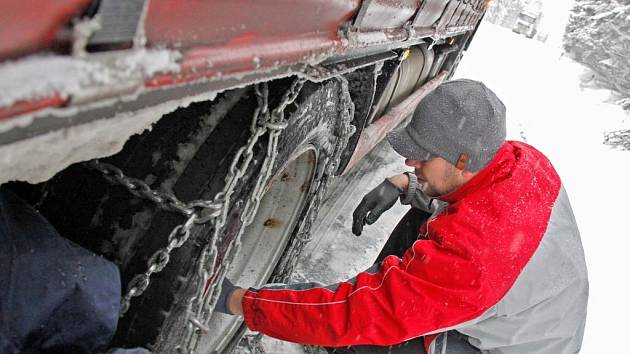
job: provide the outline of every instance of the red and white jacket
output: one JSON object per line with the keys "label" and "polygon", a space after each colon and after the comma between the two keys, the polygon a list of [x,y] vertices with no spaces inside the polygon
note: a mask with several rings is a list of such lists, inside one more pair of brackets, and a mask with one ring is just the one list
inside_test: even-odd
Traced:
{"label": "red and white jacket", "polygon": [[454,329],[469,336],[471,344],[490,353],[575,353],[579,351],[584,329],[588,291],[587,273],[579,234],[569,202],[558,175],[547,158],[533,147],[521,142],[507,141],[499,150],[493,161],[459,189],[441,198],[449,205],[421,227],[418,239],[402,258],[390,255],[380,264],[348,281],[324,287],[312,283],[250,289],[243,298],[244,318],[249,329],[288,341],[321,346],[376,345],[392,345],[420,336],[426,336],[425,343],[429,352],[435,334]]}

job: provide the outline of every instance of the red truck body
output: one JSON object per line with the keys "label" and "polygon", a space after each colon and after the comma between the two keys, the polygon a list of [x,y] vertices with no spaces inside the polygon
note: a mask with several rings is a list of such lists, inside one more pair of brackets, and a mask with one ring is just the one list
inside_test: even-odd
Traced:
{"label": "red truck body", "polygon": [[[211,318],[213,308],[190,305],[202,299],[206,307],[231,262],[246,264],[226,251],[245,236],[245,252],[265,263],[252,268],[265,270],[254,280],[285,279],[309,237],[308,230],[331,178],[348,171],[390,131],[411,114],[420,100],[435,87],[450,77],[475,33],[488,4],[487,0],[47,0],[31,2],[0,0],[0,182],[27,181],[14,188],[26,196],[35,196],[41,211],[64,236],[117,262],[121,270],[128,312],[121,320],[116,339],[122,345],[148,345],[163,353],[189,348],[227,354],[238,340],[241,323]],[[165,251],[163,243],[182,229],[206,236],[194,245],[212,245],[214,263],[207,265],[207,254],[185,242]],[[279,102],[284,123],[255,125],[257,116]],[[160,210],[204,217],[204,223],[179,222],[164,216]],[[249,151],[236,182],[229,184],[241,156],[237,151]],[[237,148],[259,129],[260,137],[275,134],[252,142],[248,149]],[[279,239],[274,246],[253,244],[271,235]],[[222,212],[210,217],[202,213],[220,204]],[[253,158],[254,152],[267,151],[268,157]],[[230,186],[228,197],[216,191]],[[281,132],[266,131],[267,127],[281,127]],[[295,97],[285,100],[296,86]],[[273,155],[270,165],[259,166]],[[106,165],[91,160],[105,158]],[[162,264],[146,264],[158,258]],[[198,278],[205,268],[207,278]],[[272,141],[267,150],[261,144]]]}

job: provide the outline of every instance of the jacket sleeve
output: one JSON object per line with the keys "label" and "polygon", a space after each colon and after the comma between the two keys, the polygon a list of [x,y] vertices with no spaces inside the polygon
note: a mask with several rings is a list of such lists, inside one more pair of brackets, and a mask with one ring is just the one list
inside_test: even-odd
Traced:
{"label": "jacket sleeve", "polygon": [[400,196],[400,200],[401,204],[405,205],[409,205],[413,208],[425,211],[429,213],[434,213],[437,209],[438,205],[436,200],[428,196],[424,193],[422,189],[422,185],[418,182],[417,178],[414,173],[407,172],[405,173],[409,178],[409,183],[407,188]]}
{"label": "jacket sleeve", "polygon": [[425,238],[415,242],[402,259],[390,255],[379,265],[359,274],[353,279],[326,287],[309,284],[294,286],[276,286],[257,290],[251,288],[245,295],[243,301],[245,322],[250,329],[284,340],[305,344],[327,346],[343,346],[363,344],[382,345],[391,345],[466,321],[482,314],[486,308],[478,302],[482,296],[481,273],[477,264],[467,256],[469,252],[458,245],[454,247]]}
{"label": "jacket sleeve", "polygon": [[0,285],[0,329],[0,353],[95,353],[106,348],[115,332],[118,318],[120,295],[120,278],[118,269],[114,264],[60,236],[47,220],[18,196],[0,187]]}
{"label": "jacket sleeve", "polygon": [[248,291],[243,300],[245,321],[249,328],[284,340],[307,344],[329,346],[344,346],[361,344],[384,345],[397,344],[409,339],[453,328],[461,328],[483,319],[483,315],[501,300],[510,289],[538,247],[548,225],[551,212],[560,188],[559,178],[546,158],[541,154],[507,142],[493,162],[466,184],[442,199],[450,204],[439,216],[424,224],[420,230],[421,238],[414,243],[401,259],[389,255],[375,270],[361,273],[355,279],[329,287],[308,287],[304,289],[272,288]]}

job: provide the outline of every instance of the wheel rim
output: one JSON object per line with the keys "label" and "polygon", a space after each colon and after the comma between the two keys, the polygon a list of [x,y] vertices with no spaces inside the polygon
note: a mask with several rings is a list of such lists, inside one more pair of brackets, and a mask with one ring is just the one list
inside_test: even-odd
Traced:
{"label": "wheel rim", "polygon": [[[243,231],[241,249],[228,270],[227,277],[237,285],[244,287],[258,287],[264,284],[271,275],[283,252],[298,221],[307,200],[309,189],[315,174],[317,155],[314,147],[309,146],[293,154],[289,161],[270,181],[253,222]],[[209,334],[203,337],[201,347],[205,348],[204,352],[220,352],[227,347],[243,322],[242,317],[232,316],[221,314],[213,314],[209,324]]]}

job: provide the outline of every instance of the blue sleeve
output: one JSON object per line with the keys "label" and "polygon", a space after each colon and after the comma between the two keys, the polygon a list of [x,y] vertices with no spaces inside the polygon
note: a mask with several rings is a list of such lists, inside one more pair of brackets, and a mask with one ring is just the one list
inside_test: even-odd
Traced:
{"label": "blue sleeve", "polygon": [[37,352],[93,353],[105,350],[115,331],[117,323],[120,297],[120,279],[117,267],[112,263],[82,248],[59,235],[49,222],[21,199],[4,188],[0,189],[0,352],[7,354]]}

